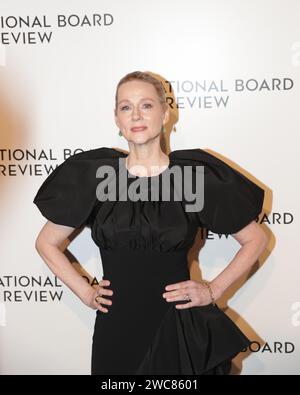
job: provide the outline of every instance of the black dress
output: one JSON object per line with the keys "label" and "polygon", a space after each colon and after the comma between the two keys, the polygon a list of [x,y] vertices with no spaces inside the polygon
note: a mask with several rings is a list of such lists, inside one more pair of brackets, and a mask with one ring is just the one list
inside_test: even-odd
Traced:
{"label": "black dress", "polygon": [[[91,237],[99,248],[103,267],[103,279],[111,280],[109,288],[115,293],[110,298],[114,304],[106,305],[108,313],[96,311],[93,339],[91,365],[91,374],[167,374],[190,375],[228,374],[232,358],[249,346],[250,341],[224,312],[216,305],[196,306],[181,310],[174,306],[187,301],[167,302],[162,296],[167,285],[190,279],[187,258],[188,251],[192,245],[199,227],[206,228],[215,233],[226,234],[235,233],[257,218],[262,210],[264,190],[221,160],[201,149],[191,149],[175,150],[169,154],[170,163],[168,168],[155,177],[143,177],[131,176],[123,163],[127,154],[112,148],[102,147],[73,155],[63,162],[46,178],[33,200],[45,217],[55,223],[77,228],[85,225],[91,229]],[[194,174],[197,166],[204,166],[204,208],[198,212],[186,212],[185,207],[187,201],[184,196],[179,199],[170,194],[170,201],[163,200],[160,187],[158,200],[151,199],[151,182],[160,181],[176,165],[183,170],[188,165]],[[149,200],[140,197],[137,201],[120,199],[122,187],[117,183],[125,174],[129,188],[135,181],[143,181],[136,191],[146,191]],[[113,182],[117,186],[115,200],[100,201],[96,195],[97,184],[106,179],[107,185],[106,192]],[[107,164],[116,172],[109,174],[96,174],[97,168]],[[170,191],[175,193],[177,188],[171,176]],[[195,176],[191,182],[194,188]]]}

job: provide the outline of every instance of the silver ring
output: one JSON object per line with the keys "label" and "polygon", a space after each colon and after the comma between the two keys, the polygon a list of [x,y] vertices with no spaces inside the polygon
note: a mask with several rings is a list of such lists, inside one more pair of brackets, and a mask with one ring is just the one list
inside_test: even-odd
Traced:
{"label": "silver ring", "polygon": [[188,294],[185,295],[185,300],[191,300]]}

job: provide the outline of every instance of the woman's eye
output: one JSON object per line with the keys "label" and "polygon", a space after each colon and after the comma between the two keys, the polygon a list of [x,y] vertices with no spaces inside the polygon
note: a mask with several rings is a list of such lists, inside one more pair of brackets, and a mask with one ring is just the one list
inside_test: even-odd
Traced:
{"label": "woman's eye", "polygon": [[[148,103],[144,103],[143,106],[143,107],[149,109],[147,108],[151,108],[153,107],[152,104]],[[127,105],[123,106],[119,109],[122,111],[125,111],[129,109],[129,106]]]}

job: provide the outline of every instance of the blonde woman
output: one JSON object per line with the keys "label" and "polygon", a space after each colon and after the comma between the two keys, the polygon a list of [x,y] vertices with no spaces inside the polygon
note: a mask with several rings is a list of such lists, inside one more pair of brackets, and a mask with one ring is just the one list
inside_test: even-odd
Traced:
{"label": "blonde woman", "polygon": [[[34,202],[48,220],[36,239],[36,249],[52,271],[89,307],[96,310],[96,316],[93,336],[91,373],[95,375],[114,374],[167,374],[186,375],[229,374],[232,358],[248,346],[251,342],[218,306],[217,301],[228,288],[247,271],[266,247],[267,237],[255,220],[261,212],[264,198],[264,191],[244,176],[216,157],[198,148],[172,151],[168,156],[161,149],[160,139],[170,115],[162,83],[148,73],[136,71],[128,74],[120,80],[116,90],[115,119],[121,135],[128,141],[129,153],[107,147],[97,148],[71,156],[51,173],[37,192]],[[187,263],[187,253],[193,243],[199,227],[208,229],[216,233],[229,234],[241,244],[240,250],[224,270],[210,282],[191,281]],[[76,271],[58,247],[75,229],[84,226],[90,227],[92,238],[100,250],[104,277],[96,288],[91,286]],[[195,199],[202,198],[204,205],[190,203],[180,188],[192,196],[192,188],[197,191]],[[164,190],[169,190],[171,196],[165,199]],[[108,189],[110,193],[109,199],[102,199]],[[127,191],[127,199],[119,198]]]}

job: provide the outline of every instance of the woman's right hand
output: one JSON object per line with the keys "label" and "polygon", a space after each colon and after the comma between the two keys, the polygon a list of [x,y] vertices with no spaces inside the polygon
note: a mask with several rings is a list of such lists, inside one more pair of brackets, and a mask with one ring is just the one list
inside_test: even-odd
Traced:
{"label": "woman's right hand", "polygon": [[105,288],[103,287],[110,285],[110,281],[108,280],[101,280],[97,286],[93,287],[91,287],[91,291],[87,298],[87,302],[86,300],[85,303],[86,305],[93,309],[98,309],[103,312],[107,313],[109,310],[101,305],[111,305],[112,303],[113,302],[109,299],[104,298],[103,296],[107,295],[111,296],[113,293],[113,291]]}

